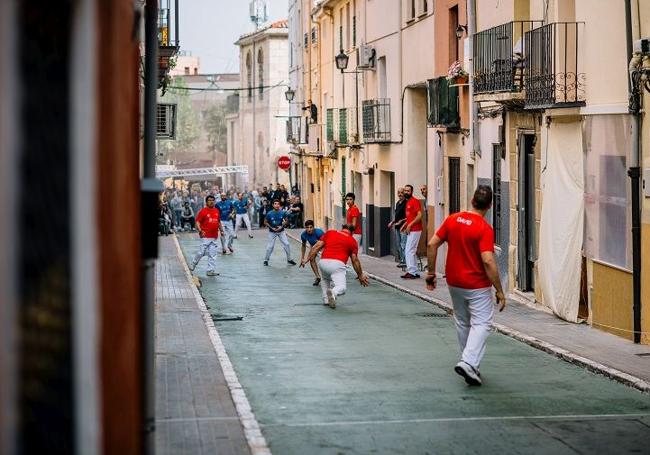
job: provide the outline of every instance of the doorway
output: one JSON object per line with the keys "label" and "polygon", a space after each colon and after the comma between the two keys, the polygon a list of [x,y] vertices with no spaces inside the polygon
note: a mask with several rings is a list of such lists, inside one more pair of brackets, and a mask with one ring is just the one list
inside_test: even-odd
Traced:
{"label": "doorway", "polygon": [[367,227],[366,225],[367,241],[366,246],[369,251],[374,252],[375,248],[375,235],[377,218],[376,217],[374,194],[374,172],[369,172],[368,179],[368,204],[366,208],[366,212]]}
{"label": "doorway", "polygon": [[536,138],[533,132],[523,132],[519,134],[518,145],[518,161],[519,165],[518,198],[517,210],[518,214],[518,277],[517,282],[519,290],[526,292],[534,292],[535,230],[535,148]]}

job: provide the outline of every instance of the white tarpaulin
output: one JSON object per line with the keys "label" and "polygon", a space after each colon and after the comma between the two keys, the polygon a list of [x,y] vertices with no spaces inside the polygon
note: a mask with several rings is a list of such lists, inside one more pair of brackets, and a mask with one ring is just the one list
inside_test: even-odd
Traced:
{"label": "white tarpaulin", "polygon": [[581,126],[578,122],[562,123],[554,121],[548,130],[548,144],[546,156],[542,156],[542,167],[546,169],[542,174],[542,209],[540,226],[538,270],[543,302],[546,306],[550,307],[557,316],[570,322],[578,322],[578,312],[580,292],[584,213],[584,176]]}

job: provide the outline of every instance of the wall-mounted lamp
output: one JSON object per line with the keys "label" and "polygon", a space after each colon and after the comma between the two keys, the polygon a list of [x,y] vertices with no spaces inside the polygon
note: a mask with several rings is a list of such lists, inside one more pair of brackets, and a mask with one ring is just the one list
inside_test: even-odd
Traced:
{"label": "wall-mounted lamp", "polygon": [[295,91],[293,90],[289,87],[285,92],[285,97],[288,102],[292,102],[295,96]]}
{"label": "wall-mounted lamp", "polygon": [[455,32],[457,39],[459,39],[460,40],[467,31],[467,26],[459,24]]}

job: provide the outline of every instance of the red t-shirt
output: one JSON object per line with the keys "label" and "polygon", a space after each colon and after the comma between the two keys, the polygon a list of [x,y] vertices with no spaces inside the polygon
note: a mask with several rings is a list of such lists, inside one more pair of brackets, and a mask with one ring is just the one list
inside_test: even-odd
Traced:
{"label": "red t-shirt", "polygon": [[196,222],[200,223],[200,227],[205,233],[205,238],[218,238],[220,222],[220,213],[219,209],[215,207],[211,208],[205,207],[200,210],[196,218]]}
{"label": "red t-shirt", "polygon": [[356,241],[347,230],[343,230],[339,231],[335,230],[328,230],[319,240],[324,242],[324,247],[322,251],[321,259],[335,259],[346,263],[352,254],[358,254],[358,245]]}
{"label": "red t-shirt", "polygon": [[[422,211],[421,205],[419,200],[414,197],[410,197],[407,201],[405,209],[406,213],[406,224],[411,223],[416,217],[418,213]],[[412,225],[411,230],[415,232],[422,231],[422,224],[421,220],[416,223]]]}
{"label": "red t-shirt", "polygon": [[494,234],[492,228],[481,215],[470,212],[460,212],[448,216],[436,233],[439,238],[448,243],[446,266],[446,280],[448,285],[466,289],[476,289],[490,287],[492,284],[485,271],[481,256],[481,252],[494,252]]}
{"label": "red t-shirt", "polygon": [[359,208],[354,204],[347,211],[346,223],[351,226],[352,222],[352,218],[356,217],[356,222],[355,229],[353,234],[362,234],[361,225],[361,216]]}

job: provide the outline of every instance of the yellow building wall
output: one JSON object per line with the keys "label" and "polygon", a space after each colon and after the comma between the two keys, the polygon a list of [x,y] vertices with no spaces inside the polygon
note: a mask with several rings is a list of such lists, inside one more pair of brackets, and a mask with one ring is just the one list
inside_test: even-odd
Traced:
{"label": "yellow building wall", "polygon": [[593,282],[591,306],[592,325],[604,331],[632,340],[633,321],[632,274],[628,272],[599,263],[593,262]]}

